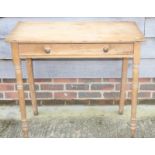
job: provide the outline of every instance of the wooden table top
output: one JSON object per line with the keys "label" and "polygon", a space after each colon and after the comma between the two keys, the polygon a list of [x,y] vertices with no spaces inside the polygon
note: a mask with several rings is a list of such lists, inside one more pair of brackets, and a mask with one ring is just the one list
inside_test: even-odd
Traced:
{"label": "wooden table top", "polygon": [[6,41],[9,42],[30,43],[106,43],[110,42],[114,43],[121,42],[136,42],[143,41],[144,37],[137,26],[134,22],[19,22],[14,29],[11,34],[7,36]]}

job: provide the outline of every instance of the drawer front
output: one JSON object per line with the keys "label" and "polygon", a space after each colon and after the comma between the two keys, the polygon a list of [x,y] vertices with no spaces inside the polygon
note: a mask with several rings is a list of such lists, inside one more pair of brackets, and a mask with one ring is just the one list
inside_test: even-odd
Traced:
{"label": "drawer front", "polygon": [[133,51],[133,44],[20,44],[19,46],[20,56],[27,57],[44,57],[63,58],[74,58],[79,57],[91,58],[91,57],[95,58],[115,56],[124,55],[132,55]]}

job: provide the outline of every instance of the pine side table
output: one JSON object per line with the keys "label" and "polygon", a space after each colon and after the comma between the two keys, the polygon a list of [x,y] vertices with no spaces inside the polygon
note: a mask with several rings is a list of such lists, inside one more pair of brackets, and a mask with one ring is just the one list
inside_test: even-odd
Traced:
{"label": "pine side table", "polygon": [[11,34],[7,36],[6,41],[11,44],[12,51],[12,55],[16,73],[17,87],[19,98],[23,136],[28,138],[28,124],[27,120],[23,85],[23,81],[21,65],[21,59],[26,59],[29,85],[31,96],[34,115],[38,114],[35,92],[34,83],[32,60],[35,59],[76,59],[102,59],[109,58],[122,59],[122,73],[121,88],[119,109],[119,113],[122,114],[123,113],[125,98],[125,87],[127,79],[127,74],[128,60],[129,58],[133,59],[133,73],[132,90],[131,113],[131,136],[134,137],[136,132],[136,108],[137,104],[138,82],[138,75],[139,71],[138,67],[140,62],[140,44],[144,39],[144,37],[134,22],[19,22]]}

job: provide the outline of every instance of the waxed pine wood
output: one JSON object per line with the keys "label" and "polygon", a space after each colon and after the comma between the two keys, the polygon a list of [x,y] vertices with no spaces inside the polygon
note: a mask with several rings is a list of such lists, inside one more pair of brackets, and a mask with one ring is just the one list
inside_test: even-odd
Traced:
{"label": "waxed pine wood", "polygon": [[122,74],[121,85],[120,96],[119,111],[120,114],[123,114],[124,110],[125,99],[126,93],[127,78],[127,74],[128,64],[128,58],[124,58],[122,62]]}
{"label": "waxed pine wood", "polygon": [[119,42],[117,43],[124,42],[128,42],[143,41],[143,36],[141,32],[139,30],[135,22],[96,22],[92,22],[88,21],[90,22],[19,22],[18,24],[13,31],[6,39],[8,42],[33,43],[86,43],[109,43],[115,42],[113,43]]}
{"label": "waxed pine wood", "polygon": [[32,59],[40,59],[67,58],[72,59],[77,58],[119,58],[123,59],[122,70],[121,92],[120,98],[119,113],[123,113],[125,98],[125,92],[127,77],[128,58],[133,58],[133,74],[132,93],[131,116],[131,136],[134,137],[136,132],[136,112],[137,104],[138,82],[138,66],[140,62],[140,43],[144,38],[142,34],[137,27],[135,23],[131,22],[51,22],[47,23],[43,22],[42,23],[38,22],[25,22],[23,23],[19,23],[13,31],[7,38],[6,40],[12,44],[13,61],[14,61],[16,71],[17,85],[18,90],[22,124],[23,136],[28,138],[28,128],[26,116],[26,112],[23,87],[22,74],[20,59],[23,58],[27,59],[27,65],[28,79],[30,87],[30,92],[32,100],[32,105],[34,114],[38,114],[37,108],[35,92],[33,72]]}
{"label": "waxed pine wood", "polygon": [[38,111],[36,97],[35,88],[34,81],[33,70],[32,59],[30,58],[28,59],[27,60],[27,70],[28,80],[30,92],[31,95],[32,105],[34,115],[38,115]]}
{"label": "waxed pine wood", "polygon": [[17,88],[18,92],[19,102],[21,117],[22,127],[23,135],[24,137],[28,137],[28,126],[26,113],[25,100],[24,96],[23,81],[22,76],[21,61],[19,55],[18,44],[16,43],[12,43],[12,50],[13,60],[15,67],[16,76],[17,84]]}
{"label": "waxed pine wood", "polygon": [[136,131],[136,117],[137,103],[138,87],[138,86],[139,68],[138,70],[139,66],[140,60],[140,43],[134,43],[134,51],[133,66],[133,73],[132,77],[133,75],[132,90],[132,94],[131,109],[131,136],[134,137],[135,137]]}
{"label": "waxed pine wood", "polygon": [[[107,58],[116,57],[120,58],[125,57],[131,57],[133,52],[133,44],[112,44],[108,43],[110,44],[20,44],[19,47],[20,53],[20,57],[25,58],[94,58]],[[46,53],[45,49],[49,49],[51,51],[48,53]],[[103,51],[107,48],[107,52]]]}

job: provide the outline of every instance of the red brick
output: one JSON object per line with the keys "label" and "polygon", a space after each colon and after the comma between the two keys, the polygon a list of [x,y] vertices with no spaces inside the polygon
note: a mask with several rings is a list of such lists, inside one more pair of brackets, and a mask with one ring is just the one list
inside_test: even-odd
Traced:
{"label": "red brick", "polygon": [[151,98],[151,92],[139,92],[138,94],[138,98]]}
{"label": "red brick", "polygon": [[[151,92],[139,92],[138,94],[138,98],[141,99],[147,98],[151,98]],[[131,92],[128,92],[128,97],[131,98]]]}
{"label": "red brick", "polygon": [[[151,78],[139,78],[139,82],[141,83],[146,82],[151,82]],[[128,82],[132,82],[132,78],[128,78]]]}
{"label": "red brick", "polygon": [[[109,99],[114,99],[112,100],[119,99],[120,82],[120,78],[78,78],[80,79],[74,78],[58,78],[50,79],[42,78],[40,79],[35,79],[36,84],[35,82],[35,86],[36,90],[39,90],[40,86],[42,89],[42,91],[38,91],[37,94],[37,98],[41,99],[42,100],[50,99],[56,97],[56,99],[77,99],[79,94],[80,99],[91,99],[93,105],[93,98],[95,99],[96,97],[97,103],[99,99],[103,99],[101,93],[103,93],[104,99],[104,100]],[[0,79],[0,97],[1,99],[10,100],[17,100],[18,96],[16,91],[16,79]],[[139,92],[138,97],[140,99],[151,99],[151,92],[152,94],[152,98],[155,99],[155,78],[139,78],[140,84],[140,89],[143,90]],[[128,78],[129,83],[127,85],[127,98],[131,98],[131,91],[132,83],[131,85],[132,78]],[[28,88],[28,84],[26,83],[27,79],[24,79],[24,90],[29,90]],[[30,92],[25,92],[26,98],[27,99],[29,94],[28,93]],[[67,90],[71,90],[69,92],[64,90],[65,85],[66,86]],[[89,89],[89,85],[91,86],[91,90],[87,91],[83,91]],[[109,91],[101,92],[103,90],[112,90],[112,92]],[[57,90],[61,90],[58,93]],[[55,93],[55,95],[53,91],[57,91]],[[78,92],[75,91],[78,90]],[[4,93],[1,92],[4,91]]]}
{"label": "red brick", "polygon": [[36,97],[39,99],[51,99],[53,96],[51,92],[36,92]]}
{"label": "red brick", "polygon": [[155,98],[155,92],[153,92],[152,97],[154,100]]}
{"label": "red brick", "polygon": [[139,82],[141,83],[146,82],[151,82],[151,78],[139,78]]}
{"label": "red brick", "polygon": [[77,93],[75,92],[55,92],[54,94],[54,98],[57,99],[76,99],[77,95]]}
{"label": "red brick", "polygon": [[103,78],[103,82],[120,82],[122,80],[119,78]]}
{"label": "red brick", "polygon": [[152,82],[155,82],[155,78],[152,78]]}
{"label": "red brick", "polygon": [[9,91],[14,90],[15,85],[13,84],[8,83],[10,84],[7,83],[0,83],[0,91]]}
{"label": "red brick", "polygon": [[140,86],[140,90],[155,90],[155,84],[141,84]]}
{"label": "red brick", "polygon": [[[5,99],[18,99],[18,93],[16,92],[5,92]],[[25,99],[28,99],[28,93],[24,93],[25,97]]]}
{"label": "red brick", "polygon": [[5,94],[5,98],[8,99],[18,99],[18,93],[16,92],[6,92]]}
{"label": "red brick", "polygon": [[128,82],[132,82],[132,78],[128,78]]}
{"label": "red brick", "polygon": [[[132,86],[131,84],[127,84],[125,89],[127,90],[131,90]],[[114,89],[119,90],[120,90],[120,84],[116,84],[116,88]]]}
{"label": "red brick", "polygon": [[105,99],[119,99],[120,95],[120,93],[118,92],[104,92],[103,95]]}
{"label": "red brick", "polygon": [[77,79],[75,78],[54,78],[53,81],[55,83],[76,83],[77,81]]}
{"label": "red brick", "polygon": [[89,89],[89,85],[85,84],[67,84],[66,87],[67,90],[88,90]]}
{"label": "red brick", "polygon": [[101,93],[99,92],[79,92],[78,94],[79,98],[83,98],[87,99],[94,98],[101,98]]}
{"label": "red brick", "polygon": [[36,82],[52,82],[52,79],[48,78],[39,78],[34,80]]}
{"label": "red brick", "polygon": [[0,93],[0,99],[4,98],[3,97],[3,93]]}
{"label": "red brick", "polygon": [[2,79],[2,82],[5,83],[16,83],[16,79]]}
{"label": "red brick", "polygon": [[64,85],[58,84],[42,84],[41,86],[41,90],[63,90],[64,89]]}
{"label": "red brick", "polygon": [[[24,84],[24,90],[28,90],[29,92],[29,84]],[[39,90],[39,85],[35,84],[35,90]],[[17,91],[17,88],[16,89]]]}
{"label": "red brick", "polygon": [[79,78],[78,81],[80,83],[88,83],[97,82],[101,82],[102,79],[100,78]]}
{"label": "red brick", "polygon": [[114,85],[112,84],[92,84],[91,86],[91,90],[110,90],[114,89]]}

